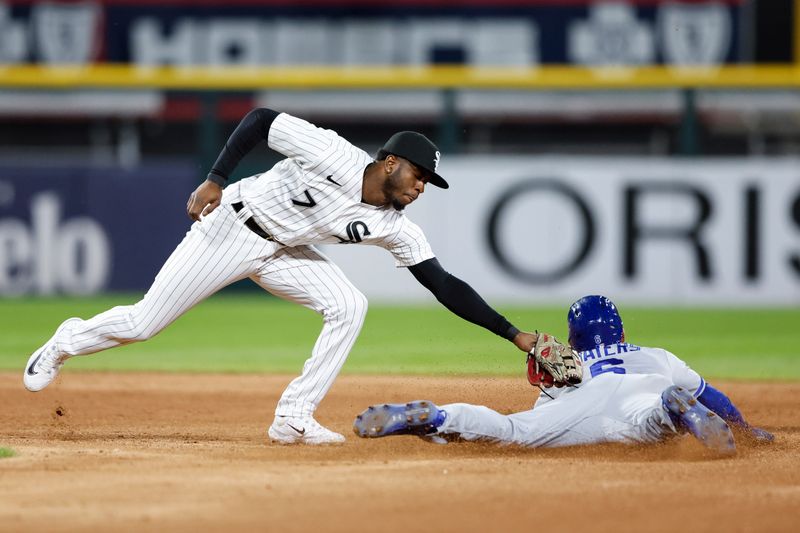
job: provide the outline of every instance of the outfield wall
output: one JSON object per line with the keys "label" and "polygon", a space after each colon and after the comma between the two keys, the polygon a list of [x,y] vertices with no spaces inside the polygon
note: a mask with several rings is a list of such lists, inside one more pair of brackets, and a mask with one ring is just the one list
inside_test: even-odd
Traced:
{"label": "outfield wall", "polygon": [[[464,157],[444,159],[440,170],[453,184],[446,192],[430,186],[421,201],[408,208],[408,216],[423,227],[444,267],[474,285],[488,300],[519,303],[560,302],[585,293],[601,292],[642,304],[735,304],[800,305],[800,161],[793,159],[662,159],[550,157]],[[327,251],[372,299],[411,300],[427,297],[407,273],[392,274],[392,261],[383,251],[328,247]]]}
{"label": "outfield wall", "polygon": [[[444,158],[440,170],[453,184],[447,192],[431,186],[420,200],[408,208],[408,216],[423,228],[445,268],[471,283],[490,301],[526,304],[544,302],[562,303],[583,293],[602,292],[627,301],[645,304],[800,305],[800,159],[698,159],[481,156]],[[190,164],[152,165],[128,172],[111,169],[65,168],[0,168],[0,296],[39,294],[91,294],[111,290],[144,291],[190,224],[185,212],[186,197],[196,184],[195,170]],[[324,249],[373,301],[423,301],[431,297],[407,272],[395,270],[391,256],[380,248],[334,244]]]}

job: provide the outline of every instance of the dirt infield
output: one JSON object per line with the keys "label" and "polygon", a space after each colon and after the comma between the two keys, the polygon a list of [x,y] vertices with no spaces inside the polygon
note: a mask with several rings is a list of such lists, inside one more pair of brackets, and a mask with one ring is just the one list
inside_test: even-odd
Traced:
{"label": "dirt infield", "polygon": [[759,448],[740,441],[736,458],[711,461],[691,438],[652,447],[601,446],[567,450],[529,450],[468,443],[437,446],[409,436],[362,441],[349,430],[353,416],[370,403],[426,398],[443,403],[458,401],[487,404],[501,411],[523,410],[536,396],[522,379],[492,378],[340,377],[318,413],[319,421],[349,436],[344,446],[312,447],[269,445],[264,433],[279,395],[290,376],[122,374],[84,374],[67,372],[55,385],[36,395],[23,390],[19,374],[0,374],[0,447],[12,447],[18,455],[0,461],[0,531],[67,530],[169,531],[261,530],[266,531],[497,531],[676,531],[676,527],[698,531],[797,531],[800,509],[800,384],[718,383],[752,420],[777,434],[777,444]]}

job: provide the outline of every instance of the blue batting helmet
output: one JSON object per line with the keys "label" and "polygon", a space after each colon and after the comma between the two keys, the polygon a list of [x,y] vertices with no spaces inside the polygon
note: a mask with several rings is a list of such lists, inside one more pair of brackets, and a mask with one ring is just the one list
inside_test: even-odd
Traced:
{"label": "blue batting helmet", "polygon": [[580,352],[592,349],[601,344],[613,344],[621,341],[623,337],[623,323],[616,307],[613,302],[603,295],[589,295],[581,298],[571,305],[568,313],[569,343],[575,350]]}

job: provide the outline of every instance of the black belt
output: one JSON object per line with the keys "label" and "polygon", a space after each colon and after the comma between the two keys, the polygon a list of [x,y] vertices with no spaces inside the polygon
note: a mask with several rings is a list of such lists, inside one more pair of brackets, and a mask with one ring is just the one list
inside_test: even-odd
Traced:
{"label": "black belt", "polygon": [[[262,238],[270,241],[277,242],[274,238],[260,227],[256,222],[253,217],[251,217],[244,221],[245,226],[258,236]],[[244,207],[244,204],[241,202],[237,202],[231,204],[231,205],[235,212],[239,213]]]}

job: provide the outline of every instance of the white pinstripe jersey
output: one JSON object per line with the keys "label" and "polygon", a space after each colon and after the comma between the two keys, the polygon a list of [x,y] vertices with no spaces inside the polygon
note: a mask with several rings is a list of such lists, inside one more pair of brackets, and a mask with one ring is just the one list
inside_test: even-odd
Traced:
{"label": "white pinstripe jersey", "polygon": [[[607,373],[622,374],[656,374],[668,378],[673,384],[681,386],[693,393],[695,397],[700,396],[705,389],[706,384],[703,378],[683,361],[670,352],[660,348],[641,347],[625,343],[618,343],[598,346],[591,350],[580,352],[583,365],[583,374],[582,383],[576,388],[565,387],[546,389],[549,395],[556,399],[563,394],[578,390],[580,386]],[[535,405],[548,402],[552,400],[542,393]]]}
{"label": "white pinstripe jersey", "polygon": [[244,179],[240,183],[241,196],[259,223],[281,243],[288,246],[328,243],[359,244],[376,245],[387,249],[394,255],[397,266],[412,266],[435,256],[422,230],[402,213],[389,206],[377,207],[362,202],[362,181],[365,168],[373,159],[363,150],[354,146],[334,132],[317,127],[301,119],[282,113],[275,118],[269,131],[268,142],[271,149],[288,156],[265,173]]}

